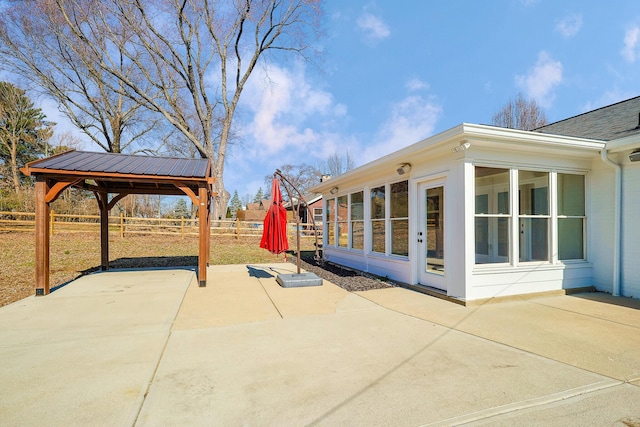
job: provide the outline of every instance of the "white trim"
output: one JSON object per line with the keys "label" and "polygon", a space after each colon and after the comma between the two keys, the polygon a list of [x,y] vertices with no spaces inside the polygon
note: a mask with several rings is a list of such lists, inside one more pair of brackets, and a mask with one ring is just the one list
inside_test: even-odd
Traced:
{"label": "white trim", "polygon": [[340,188],[346,183],[354,181],[367,182],[391,181],[390,177],[394,176],[398,164],[407,163],[413,163],[417,157],[427,153],[432,157],[443,154],[450,154],[451,148],[459,146],[462,141],[469,142],[471,151],[475,146],[543,153],[552,150],[556,152],[565,152],[572,157],[591,157],[605,147],[605,142],[599,140],[571,137],[528,131],[516,130],[484,125],[463,123],[455,127],[408,146],[315,186],[309,192],[326,192],[336,186]]}

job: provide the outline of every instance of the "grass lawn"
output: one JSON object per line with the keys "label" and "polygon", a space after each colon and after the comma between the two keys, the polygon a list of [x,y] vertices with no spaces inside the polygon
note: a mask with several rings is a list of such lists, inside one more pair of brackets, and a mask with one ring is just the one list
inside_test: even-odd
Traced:
{"label": "grass lawn", "polygon": [[[183,239],[178,236],[148,235],[126,236],[123,240],[118,236],[110,236],[110,266],[114,268],[129,268],[159,266],[180,266],[197,264],[198,240],[194,235]],[[33,232],[0,232],[0,307],[34,294],[35,250],[35,240]],[[98,233],[59,233],[51,237],[50,270],[50,278],[51,288],[98,269],[100,265],[100,239]],[[259,247],[259,237],[237,239],[230,236],[212,236],[210,264],[236,264],[277,262],[283,260],[283,255],[274,255]],[[305,239],[300,250],[313,250],[313,242]],[[288,242],[294,247],[294,242]]]}

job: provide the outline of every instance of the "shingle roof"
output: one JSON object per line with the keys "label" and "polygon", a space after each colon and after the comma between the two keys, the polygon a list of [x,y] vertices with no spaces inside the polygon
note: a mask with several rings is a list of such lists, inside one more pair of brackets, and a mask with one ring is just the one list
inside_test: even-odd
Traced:
{"label": "shingle roof", "polygon": [[640,133],[640,97],[636,97],[623,101],[543,126],[534,130],[538,132],[559,135],[586,138],[607,141],[624,137]]}
{"label": "shingle roof", "polygon": [[209,176],[208,160],[166,157],[157,157],[108,153],[101,153],[78,151],[71,151],[58,155],[30,163],[29,168],[36,171],[42,170],[47,172],[54,171],[70,171],[103,174],[115,174],[157,177],[204,178]]}

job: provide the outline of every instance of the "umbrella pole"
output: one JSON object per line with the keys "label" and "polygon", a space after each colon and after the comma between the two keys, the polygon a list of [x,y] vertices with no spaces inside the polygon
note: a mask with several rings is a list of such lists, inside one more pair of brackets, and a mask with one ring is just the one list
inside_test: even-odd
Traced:
{"label": "umbrella pole", "polygon": [[[296,221],[296,241],[297,263],[297,274],[301,274],[301,266],[300,243],[299,217],[299,212],[297,211],[299,208],[299,199],[295,206],[296,212],[293,211],[294,209],[293,198],[292,200],[291,193],[287,185],[284,185],[286,178],[277,170],[274,174],[274,179],[278,174],[283,180],[283,185],[291,203],[292,211],[295,217]],[[294,190],[298,191],[294,186],[293,188]],[[293,186],[290,182],[286,182]]]}
{"label": "umbrella pole", "polygon": [[[302,201],[306,204],[302,195],[298,189],[288,180],[283,176],[279,170],[275,170],[273,183],[278,183],[277,176],[280,176],[283,185],[289,197],[290,202],[295,215],[297,258],[297,274],[280,274],[276,277],[276,281],[284,288],[294,287],[315,286],[321,286],[323,280],[313,273],[307,273],[301,274],[301,259],[300,242],[301,238],[300,223],[300,208]],[[289,186],[290,186],[292,191],[296,191],[300,195],[294,207],[293,200]],[[277,192],[281,192],[279,187]],[[316,255],[317,253],[317,243],[316,245]],[[316,244],[317,242],[317,233],[316,235]],[[275,184],[274,185],[275,192]]]}
{"label": "umbrella pole", "polygon": [[282,183],[289,197],[293,210],[293,201],[289,188],[284,184],[289,184],[292,188],[300,196],[297,198],[296,211],[296,222],[297,244],[297,266],[298,274],[300,274],[300,237],[299,216],[301,203],[303,202],[312,221],[315,240],[315,255],[314,259],[320,263],[322,260],[319,254],[318,243],[318,235],[314,217],[313,218],[313,213],[304,197],[298,188],[290,181],[285,177],[278,168],[274,174],[274,179],[278,176],[282,179]]}

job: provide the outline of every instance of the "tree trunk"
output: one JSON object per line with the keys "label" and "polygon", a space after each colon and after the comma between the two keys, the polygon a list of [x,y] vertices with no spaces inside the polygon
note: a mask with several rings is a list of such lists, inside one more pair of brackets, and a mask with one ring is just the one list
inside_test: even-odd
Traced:
{"label": "tree trunk", "polygon": [[12,140],[11,155],[11,167],[13,179],[14,189],[17,196],[20,190],[20,183],[18,174],[17,157],[17,142]]}

